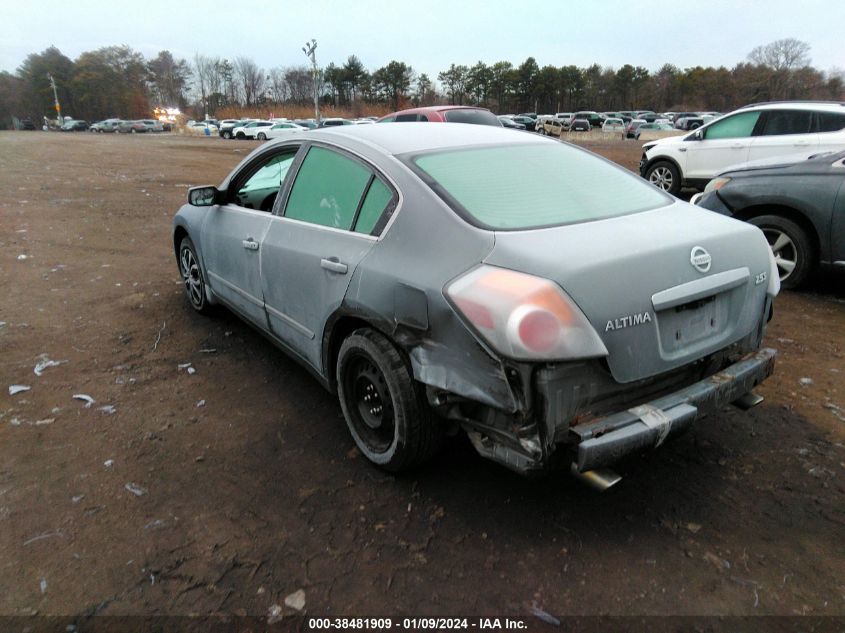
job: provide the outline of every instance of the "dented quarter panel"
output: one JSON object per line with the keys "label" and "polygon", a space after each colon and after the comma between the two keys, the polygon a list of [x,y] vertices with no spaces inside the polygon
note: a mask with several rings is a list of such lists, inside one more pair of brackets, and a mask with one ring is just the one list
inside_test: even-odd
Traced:
{"label": "dented quarter panel", "polygon": [[513,412],[517,407],[501,362],[482,346],[462,323],[444,297],[443,289],[455,276],[478,265],[493,248],[495,234],[471,226],[458,217],[397,159],[389,157],[376,164],[402,190],[403,198],[388,229],[357,267],[348,289],[343,308],[346,313],[374,316],[400,346],[408,352],[415,378],[428,386]]}

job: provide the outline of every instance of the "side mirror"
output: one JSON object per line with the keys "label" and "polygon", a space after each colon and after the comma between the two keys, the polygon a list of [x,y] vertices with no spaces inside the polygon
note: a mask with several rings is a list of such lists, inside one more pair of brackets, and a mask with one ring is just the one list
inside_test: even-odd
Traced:
{"label": "side mirror", "polygon": [[693,141],[699,141],[703,140],[703,135],[701,130],[696,130],[695,132],[686,138],[686,140]]}
{"label": "side mirror", "polygon": [[213,186],[201,186],[188,189],[188,203],[193,206],[201,207],[210,206],[217,204],[221,197],[218,189]]}

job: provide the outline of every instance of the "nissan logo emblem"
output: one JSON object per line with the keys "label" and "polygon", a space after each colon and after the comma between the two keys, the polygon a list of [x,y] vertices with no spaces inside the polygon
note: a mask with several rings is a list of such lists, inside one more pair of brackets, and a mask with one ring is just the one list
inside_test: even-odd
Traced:
{"label": "nissan logo emblem", "polygon": [[692,248],[690,255],[690,262],[695,269],[702,273],[706,273],[710,270],[712,261],[711,255],[702,247],[698,246]]}

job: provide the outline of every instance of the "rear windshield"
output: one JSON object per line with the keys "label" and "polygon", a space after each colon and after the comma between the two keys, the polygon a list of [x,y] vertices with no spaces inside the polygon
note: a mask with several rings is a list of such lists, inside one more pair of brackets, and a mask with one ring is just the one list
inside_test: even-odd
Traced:
{"label": "rear windshield", "polygon": [[671,204],[672,198],[632,173],[586,151],[561,143],[540,143],[528,145],[512,145],[442,151],[415,156],[410,159],[410,164],[436,192],[457,212],[471,223],[484,228],[496,230],[522,230],[589,221],[633,213]]}
{"label": "rear windshield", "polygon": [[457,109],[455,110],[449,110],[445,112],[445,118],[447,122],[489,125],[501,127],[501,124],[496,116],[492,112],[485,110]]}

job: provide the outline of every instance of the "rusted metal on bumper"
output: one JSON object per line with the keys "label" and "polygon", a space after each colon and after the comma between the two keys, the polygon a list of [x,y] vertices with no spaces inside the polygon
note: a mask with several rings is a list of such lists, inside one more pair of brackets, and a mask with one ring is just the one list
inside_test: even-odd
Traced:
{"label": "rusted metal on bumper", "polygon": [[576,450],[576,466],[578,471],[582,472],[610,465],[627,455],[646,448],[658,446],[665,439],[679,433],[690,426],[695,419],[703,414],[717,409],[738,399],[772,374],[776,353],[775,349],[763,348],[749,355],[718,373],[707,378],[640,407],[616,413],[591,422],[573,427],[570,431]]}

